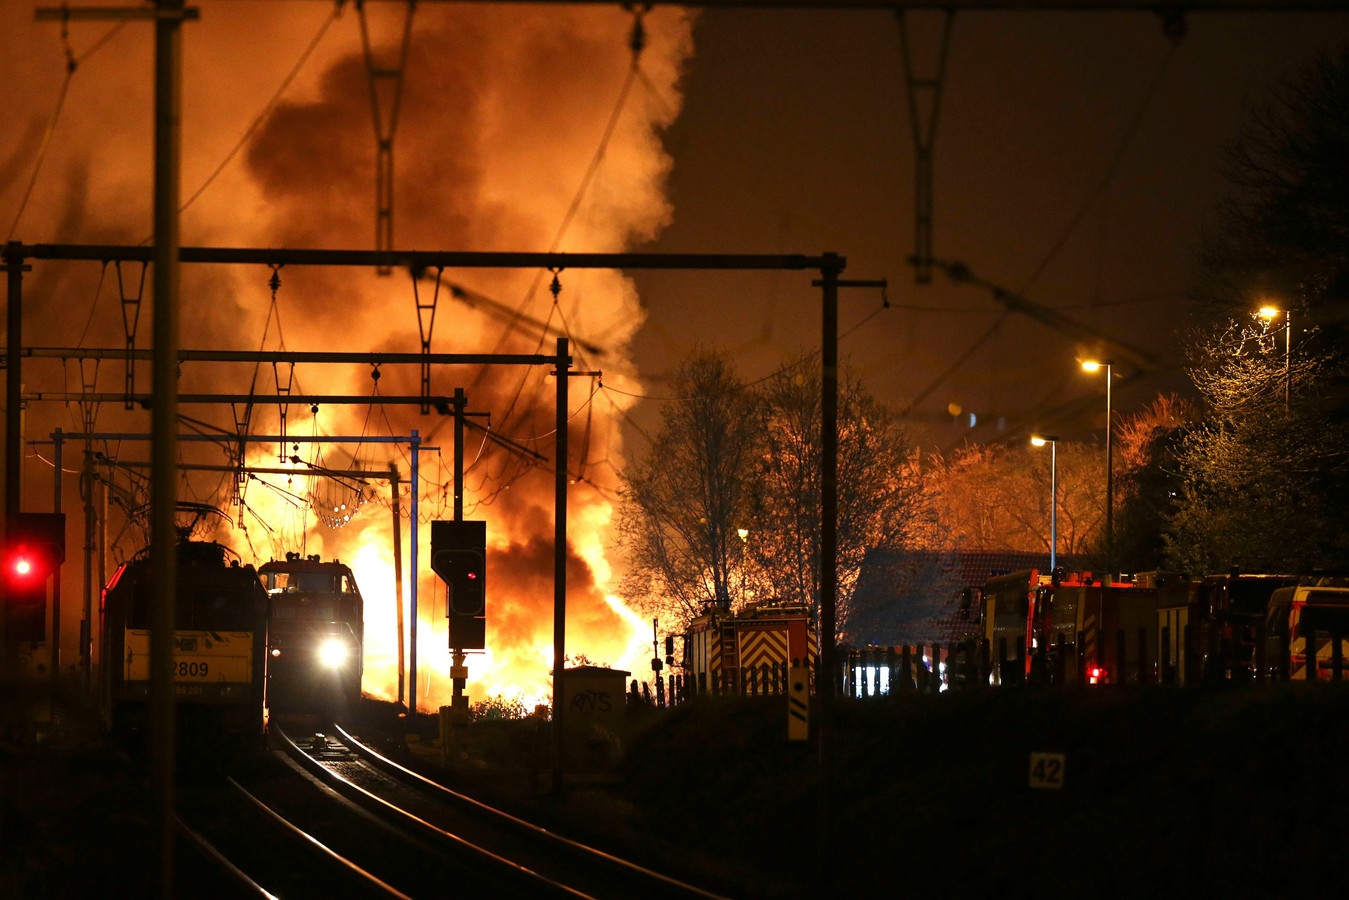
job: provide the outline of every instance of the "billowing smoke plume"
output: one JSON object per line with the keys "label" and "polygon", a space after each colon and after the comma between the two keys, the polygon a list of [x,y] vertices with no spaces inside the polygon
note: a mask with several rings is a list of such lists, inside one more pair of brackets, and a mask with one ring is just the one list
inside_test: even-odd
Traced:
{"label": "billowing smoke plume", "polygon": [[[690,24],[683,12],[661,9],[645,15],[639,77],[632,77],[631,15],[614,8],[424,5],[416,10],[395,127],[387,127],[392,95],[383,81],[381,127],[392,132],[394,247],[420,250],[619,251],[657,235],[672,213],[662,190],[669,165],[658,134],[677,111],[679,70],[690,52]],[[632,284],[617,272],[480,270],[430,273],[184,266],[181,343],[186,348],[415,351],[421,348],[417,305],[435,303],[432,351],[552,353],[557,332],[597,345],[601,354],[573,347],[577,370],[602,373],[605,384],[622,387],[634,376],[626,345],[642,320]],[[181,219],[184,245],[371,248],[375,241],[376,125],[356,11],[346,10],[235,160],[192,202]],[[470,429],[465,515],[488,521],[489,659],[473,675],[489,687],[538,694],[551,665],[554,387],[545,367],[438,368],[431,375],[432,393],[466,389],[469,411],[530,452],[514,452]],[[14,239],[26,242],[137,242],[149,236],[152,111],[150,29],[130,24],[79,64]],[[392,695],[393,528],[387,482],[263,475],[244,484],[244,503],[230,510],[235,526],[217,534],[257,562],[290,549],[351,562],[366,596],[371,690]],[[431,518],[450,517],[451,419],[377,403],[377,395],[417,394],[418,367],[183,366],[181,389],[371,395],[372,405],[343,408],[274,403],[182,411],[227,433],[404,436],[417,428],[424,444],[419,510],[422,570]],[[235,143],[331,11],[269,5],[204,9],[202,22],[186,25],[182,194],[187,200]],[[595,661],[628,664],[642,636],[633,617],[606,596],[608,525],[622,451],[613,422],[625,396],[602,391],[598,376],[574,377],[571,384],[569,647]],[[27,345],[122,347],[140,267],[43,263],[26,279]],[[37,101],[0,145],[0,209],[8,220],[19,206],[63,73],[59,26],[20,21],[14,8],[3,15],[11,33],[32,39],[0,66]],[[401,534],[408,539],[407,445],[271,443],[249,449],[250,463],[277,466],[289,455],[333,469],[387,469],[394,462],[404,481]],[[432,575],[421,578],[421,693],[432,705],[447,694],[443,592]],[[107,363],[31,364],[28,388],[122,390],[124,373]],[[398,4],[368,4],[372,44],[378,65],[397,60],[403,9]],[[46,435],[54,425],[78,431],[86,420],[76,406],[30,411],[28,437]],[[183,498],[225,504],[233,476],[185,475]],[[98,410],[97,429],[148,431],[149,415],[107,403]],[[107,28],[71,25],[70,43],[77,58]],[[30,458],[30,495],[50,490],[51,469]],[[150,346],[148,279],[137,325],[137,346]],[[148,445],[96,448],[123,461],[148,458]],[[131,469],[104,469],[124,492],[136,487]],[[185,460],[223,460],[191,444]],[[138,390],[147,390],[150,364],[140,363]],[[73,524],[81,520],[74,500],[67,503]]]}

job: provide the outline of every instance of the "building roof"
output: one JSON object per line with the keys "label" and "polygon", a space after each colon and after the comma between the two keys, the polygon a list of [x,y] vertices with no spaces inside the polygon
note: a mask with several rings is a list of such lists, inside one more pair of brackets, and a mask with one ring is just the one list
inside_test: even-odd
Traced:
{"label": "building roof", "polygon": [[[841,618],[840,638],[855,646],[892,646],[939,643],[946,646],[977,627],[977,605],[962,616],[960,604],[963,589],[982,587],[991,576],[1029,569],[1049,573],[1049,554],[1039,552],[963,550],[893,550],[872,552],[864,562],[850,607]],[[1058,563],[1073,569],[1074,560],[1059,556]]]}

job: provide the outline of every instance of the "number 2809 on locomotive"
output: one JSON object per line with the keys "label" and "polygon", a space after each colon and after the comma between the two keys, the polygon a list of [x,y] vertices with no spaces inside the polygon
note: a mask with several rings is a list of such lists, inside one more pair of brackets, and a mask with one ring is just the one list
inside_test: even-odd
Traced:
{"label": "number 2809 on locomotive", "polygon": [[271,603],[268,627],[268,707],[271,714],[313,714],[333,716],[353,711],[360,698],[363,667],[363,603],[350,567],[336,560],[324,562],[318,557],[287,553],[285,560],[273,560],[262,565],[258,571]]}

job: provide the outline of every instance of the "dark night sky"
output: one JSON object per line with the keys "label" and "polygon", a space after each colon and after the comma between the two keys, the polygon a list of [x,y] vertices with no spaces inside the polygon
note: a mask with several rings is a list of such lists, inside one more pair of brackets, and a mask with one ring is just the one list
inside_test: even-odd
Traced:
{"label": "dark night sky", "polygon": [[[1193,13],[1186,36],[1173,51],[1157,17],[1146,13],[963,13],[956,17],[935,144],[935,256],[966,262],[976,274],[1174,362],[1179,360],[1175,331],[1186,322],[1183,292],[1197,238],[1225,187],[1218,172],[1222,145],[1238,133],[1244,107],[1326,47],[1349,36],[1349,15]],[[848,256],[847,278],[889,278],[892,307],[843,340],[842,351],[876,394],[901,409],[935,381],[996,320],[998,307],[981,288],[951,285],[939,272],[928,286],[916,286],[904,259],[913,252],[913,159],[897,22],[886,12],[783,12],[707,11],[695,31],[696,52],[688,71],[685,113],[672,131],[674,223],[654,249],[814,253],[831,249]],[[819,346],[819,303],[806,275],[782,274],[688,280],[685,275],[644,278],[643,299],[653,313],[635,355],[656,373],[687,348],[690,331],[705,343],[736,349],[744,375],[759,378],[799,349]],[[1015,417],[1042,403],[1053,405],[1101,388],[1074,365],[1081,347],[1039,324],[1016,315],[917,409],[929,419],[955,401],[966,410]],[[927,13],[910,31],[919,74],[931,73],[937,19]],[[875,292],[852,291],[844,294],[840,328],[845,331],[877,308]],[[1185,382],[1175,376],[1121,392],[1117,406],[1127,410]],[[938,445],[993,433],[943,426],[927,432]],[[1089,201],[1090,207],[1059,252],[1050,256],[1057,238]],[[1104,191],[1094,194],[1121,145],[1124,149]],[[1123,138],[1142,108],[1131,140]]]}

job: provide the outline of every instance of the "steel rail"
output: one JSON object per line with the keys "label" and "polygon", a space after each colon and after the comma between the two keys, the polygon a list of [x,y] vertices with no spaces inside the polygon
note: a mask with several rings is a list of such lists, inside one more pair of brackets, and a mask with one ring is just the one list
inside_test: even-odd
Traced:
{"label": "steel rail", "polygon": [[244,872],[201,834],[183,821],[181,817],[175,815],[175,823],[180,832],[200,851],[207,856],[209,860],[219,866],[233,879],[236,884],[250,893],[265,900],[281,900],[278,896],[265,889]]}
{"label": "steel rail", "polygon": [[227,782],[268,817],[285,828],[291,834],[306,841],[308,845],[324,854],[333,861],[338,863],[362,879],[371,886],[391,897],[401,898],[401,900],[413,900],[409,896],[396,889],[355,863],[332,850],[316,838],[295,825],[239,784],[234,778],[230,777]]}
{"label": "steel rail", "polygon": [[705,890],[564,836],[489,805],[432,780],[384,756],[352,735],[338,723],[332,724],[348,747],[400,778],[413,781],[420,787],[433,789],[439,795],[447,796],[457,803],[471,806],[474,810],[494,817],[533,836],[556,843],[572,851],[586,854],[605,863],[686,891],[709,900],[730,900],[722,896]]}
{"label": "steel rail", "polygon": [[514,875],[531,881],[538,885],[578,900],[598,900],[591,896],[554,880],[525,866],[508,859],[431,823],[356,784],[341,774],[324,765],[297,745],[275,721],[270,728],[285,744],[285,751],[296,761],[315,775],[339,785],[341,789],[358,795],[425,831]]}

